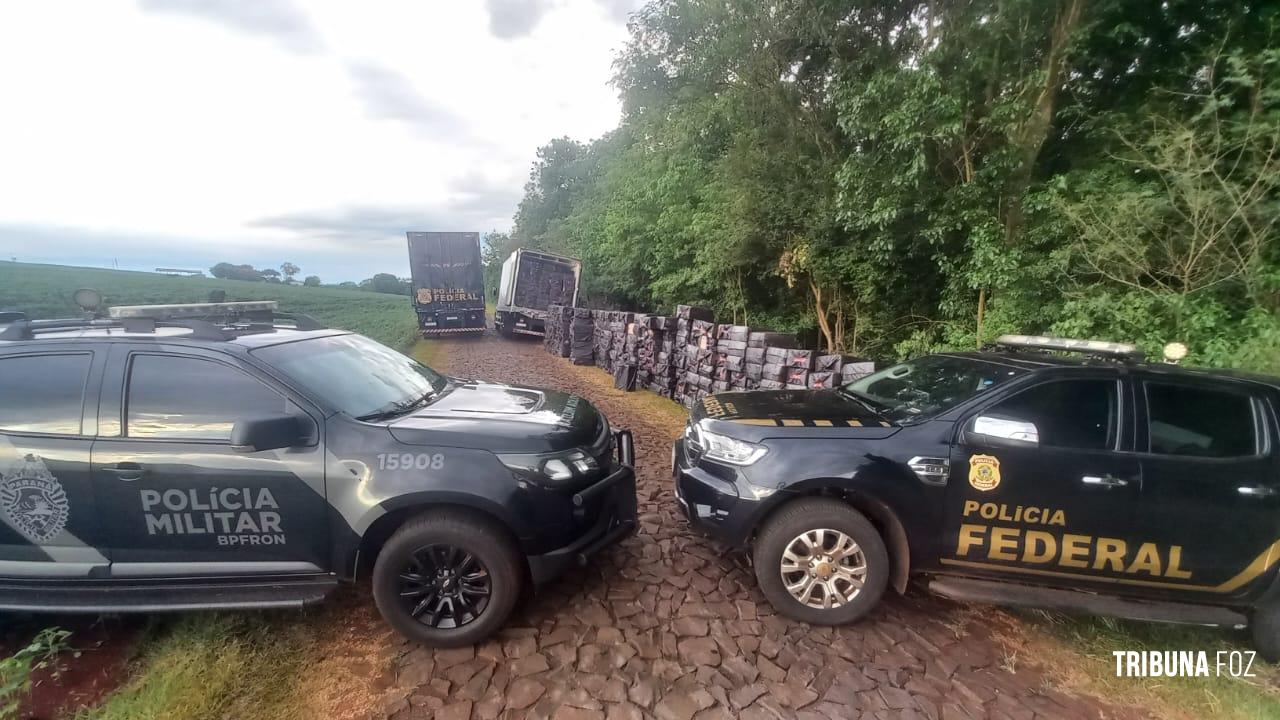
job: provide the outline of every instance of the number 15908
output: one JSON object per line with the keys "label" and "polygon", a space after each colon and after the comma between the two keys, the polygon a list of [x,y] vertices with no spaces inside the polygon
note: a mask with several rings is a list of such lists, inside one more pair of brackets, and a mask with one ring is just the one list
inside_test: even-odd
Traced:
{"label": "number 15908", "polygon": [[429,469],[436,470],[444,469],[445,463],[445,456],[439,453],[433,454],[395,453],[397,454],[381,454],[377,456],[380,470],[425,470]]}

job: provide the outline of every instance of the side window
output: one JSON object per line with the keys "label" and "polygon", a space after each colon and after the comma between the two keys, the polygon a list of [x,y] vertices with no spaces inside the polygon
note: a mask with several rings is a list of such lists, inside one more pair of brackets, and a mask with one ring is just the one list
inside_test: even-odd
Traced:
{"label": "side window", "polygon": [[1145,387],[1148,408],[1150,452],[1159,454],[1219,458],[1255,455],[1257,450],[1254,414],[1250,398],[1246,395],[1175,384],[1147,383]]}
{"label": "side window", "polygon": [[1113,446],[1112,438],[1118,425],[1117,385],[1115,381],[1103,379],[1053,381],[1031,388],[1003,401],[982,413],[987,416],[994,416],[1033,423],[1038,431],[1040,445],[1082,449],[1106,449]]}
{"label": "side window", "polygon": [[216,362],[180,356],[138,355],[133,357],[130,368],[126,410],[126,435],[132,438],[228,441],[237,419],[281,414],[287,412],[287,400],[244,372]]}
{"label": "side window", "polygon": [[91,353],[36,355],[0,358],[0,431],[77,435],[82,432],[82,416],[86,383],[92,360]]}

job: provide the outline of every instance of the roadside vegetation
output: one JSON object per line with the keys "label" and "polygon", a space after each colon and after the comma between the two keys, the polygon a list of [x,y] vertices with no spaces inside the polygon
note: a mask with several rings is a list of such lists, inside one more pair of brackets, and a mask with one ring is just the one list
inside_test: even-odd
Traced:
{"label": "roadside vegetation", "polygon": [[1003,0],[951,3],[900,0],[760,3],[713,0],[653,0],[632,17],[630,42],[613,67],[624,113],[617,129],[589,143],[558,137],[540,149],[510,236],[492,238],[491,261],[523,245],[582,257],[587,296],[595,304],[669,313],[678,302],[711,306],[723,320],[806,332],[826,347],[885,361],[943,348],[972,348],[1005,333],[1047,334],[1137,342],[1150,354],[1176,339],[1190,346],[1189,364],[1280,371],[1280,13],[1274,3],[1246,1]]}
{"label": "roadside vegetation", "polygon": [[[1226,667],[1218,675],[1216,652],[1249,653],[1252,649],[1247,632],[1235,632],[1222,629],[1133,622],[1109,618],[1071,616],[1041,611],[1008,611],[1022,619],[1017,637],[1010,639],[1010,648],[1024,661],[1041,665],[1058,688],[1103,698],[1119,704],[1144,708],[1163,718],[1228,718],[1233,720],[1280,719],[1280,668],[1255,658],[1250,669],[1254,677],[1234,677]],[[1116,676],[1114,650],[1137,651],[1206,651],[1211,677],[1137,678]]]}
{"label": "roadside vegetation", "polygon": [[38,632],[27,644],[12,655],[0,660],[0,720],[9,720],[18,716],[22,700],[31,691],[34,673],[49,666],[60,654],[71,651],[68,642],[71,633],[58,627],[46,627]]}
{"label": "roadside vegetation", "polygon": [[315,640],[317,629],[296,613],[287,618],[277,618],[270,614],[216,615],[193,614],[171,621],[159,619],[146,631],[133,678],[110,696],[101,707],[82,712],[80,717],[104,720],[141,720],[145,718],[182,718],[215,720],[225,717],[297,717],[290,704],[295,701],[293,683],[281,681],[295,677]]}

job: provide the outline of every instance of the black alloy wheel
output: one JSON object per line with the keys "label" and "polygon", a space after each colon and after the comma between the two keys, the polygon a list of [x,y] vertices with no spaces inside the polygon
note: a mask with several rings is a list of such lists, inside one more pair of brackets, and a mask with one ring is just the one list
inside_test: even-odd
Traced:
{"label": "black alloy wheel", "polygon": [[463,627],[477,620],[488,607],[493,588],[489,572],[473,554],[452,545],[431,545],[420,548],[411,555],[400,575],[400,597],[409,615],[428,627],[440,629],[454,629]]}
{"label": "black alloy wheel", "polygon": [[524,559],[508,530],[480,515],[453,509],[429,511],[405,523],[384,544],[375,561],[372,583],[375,602],[384,619],[403,636],[431,647],[463,647],[483,641],[502,627],[515,607],[527,574]]}

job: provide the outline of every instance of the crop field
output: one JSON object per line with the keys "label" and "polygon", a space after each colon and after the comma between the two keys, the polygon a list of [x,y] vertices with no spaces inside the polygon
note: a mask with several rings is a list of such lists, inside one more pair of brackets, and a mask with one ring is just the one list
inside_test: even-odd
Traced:
{"label": "crop field", "polygon": [[352,290],[217,279],[172,277],[151,273],[62,266],[0,262],[0,308],[25,311],[33,318],[69,317],[79,313],[72,301],[72,294],[78,288],[93,288],[103,293],[107,305],[165,304],[207,301],[211,291],[224,289],[228,301],[277,300],[283,311],[305,313],[333,327],[357,331],[398,349],[407,349],[416,338],[416,320],[408,297]]}

